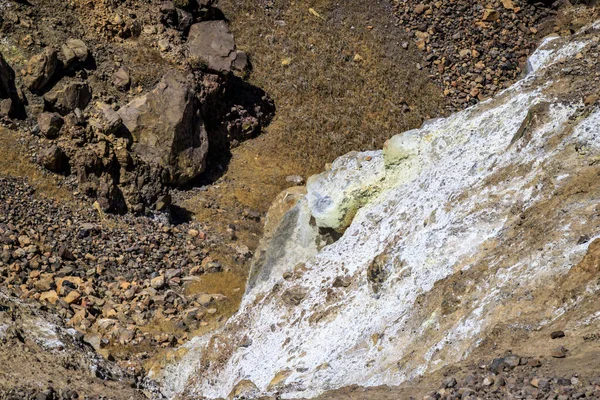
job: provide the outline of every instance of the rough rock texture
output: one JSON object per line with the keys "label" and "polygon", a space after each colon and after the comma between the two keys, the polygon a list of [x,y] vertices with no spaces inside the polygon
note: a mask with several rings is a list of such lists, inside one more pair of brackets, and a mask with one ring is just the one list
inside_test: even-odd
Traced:
{"label": "rough rock texture", "polygon": [[[208,143],[212,151],[210,159],[215,170],[225,165],[229,148],[259,134],[262,128],[270,122],[274,113],[273,103],[264,92],[231,73],[231,68],[208,70],[185,55],[190,26],[206,23],[214,28],[216,44],[234,49],[229,61],[242,70],[247,64],[247,57],[241,52],[238,60],[234,39],[222,12],[214,7],[216,2],[178,2],[155,0],[148,2],[105,2],[92,4],[85,1],[66,2],[55,0],[43,0],[34,7],[26,2],[3,2],[0,26],[3,36],[0,51],[7,59],[0,58],[0,123],[10,128],[31,133],[27,146],[33,159],[55,145],[65,153],[68,164],[61,167],[61,173],[71,174],[68,184],[72,190],[87,194],[105,212],[145,214],[169,210],[169,192],[175,187],[186,185],[204,171],[208,163]],[[49,113],[58,113],[64,120],[61,128],[58,118],[49,118]],[[51,162],[39,162],[45,165],[56,165]],[[8,63],[20,73],[15,74]]]}
{"label": "rough rock texture", "polygon": [[15,84],[15,73],[0,52],[0,101],[5,101],[6,106],[2,107],[1,113],[6,116],[11,116],[15,110],[15,106],[18,100],[17,90]]}
{"label": "rough rock texture", "polygon": [[[105,395],[110,398],[141,399],[145,397],[131,387],[134,383],[133,377],[114,364],[99,357],[90,345],[85,342],[82,335],[74,329],[64,326],[60,319],[39,307],[20,300],[3,289],[0,293],[0,361],[4,367],[0,384],[0,397],[16,399],[69,399],[86,396],[86,398],[100,398]],[[11,387],[11,383],[18,384]]]}
{"label": "rough rock texture", "polygon": [[44,112],[39,115],[37,120],[40,131],[45,136],[50,139],[56,138],[59,134],[60,130],[64,124],[64,120],[60,115],[56,113]]}
{"label": "rough rock texture", "polygon": [[[164,393],[214,398],[227,396],[240,381],[251,381],[263,395],[277,393],[285,397],[307,397],[347,385],[394,385],[468,357],[497,332],[519,329],[524,335],[548,325],[575,324],[591,335],[598,311],[597,301],[599,269],[596,261],[599,219],[596,200],[600,194],[598,172],[600,111],[597,104],[584,105],[583,98],[599,90],[599,23],[573,36],[548,41],[531,57],[532,73],[495,98],[444,119],[433,120],[410,134],[419,139],[416,153],[413,140],[391,139],[384,157],[388,156],[382,189],[362,205],[341,237],[304,263],[301,275],[288,270],[280,276],[273,275],[245,296],[239,313],[214,335],[200,336],[185,345],[183,358],[153,375],[162,381]],[[339,183],[329,171],[321,185],[336,188],[347,180],[360,188],[361,174],[340,174]],[[356,162],[371,154],[356,154]],[[367,173],[364,189],[372,183]],[[545,347],[546,356],[554,354],[551,348]],[[410,173],[401,173],[406,165]]]}
{"label": "rough rock texture", "polygon": [[37,157],[37,160],[40,165],[49,170],[58,173],[65,172],[68,167],[68,158],[62,148],[58,146],[54,145],[50,145],[50,146],[40,151]]}
{"label": "rough rock texture", "polygon": [[167,73],[152,91],[145,95],[135,99],[118,111],[124,125],[133,138],[133,150],[144,160],[149,163],[158,163],[169,171],[170,177],[169,181],[176,184],[183,184],[204,171],[208,149],[208,137],[202,120],[197,112],[198,108],[197,99],[194,91],[185,78],[175,73]]}
{"label": "rough rock texture", "polygon": [[92,97],[91,89],[86,82],[78,81],[71,81],[64,83],[59,87],[46,94],[44,98],[50,105],[50,107],[62,115],[66,115],[78,109],[82,110],[86,108]]}
{"label": "rough rock texture", "polygon": [[33,91],[38,91],[42,89],[50,82],[58,68],[59,64],[57,53],[53,48],[45,48],[41,53],[32,57],[27,64],[24,77],[23,78],[24,82],[29,89]]}
{"label": "rough rock texture", "polygon": [[218,72],[230,72],[233,68],[240,70],[246,69],[247,61],[245,53],[236,51],[235,41],[227,22],[222,21],[207,21],[198,23],[191,26],[188,39],[187,46],[189,57],[196,62],[203,64],[210,70]]}

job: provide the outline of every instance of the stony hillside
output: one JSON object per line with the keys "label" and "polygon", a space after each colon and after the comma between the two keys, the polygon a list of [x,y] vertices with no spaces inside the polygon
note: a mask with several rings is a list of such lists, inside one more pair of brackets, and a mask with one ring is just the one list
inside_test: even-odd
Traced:
{"label": "stony hillside", "polygon": [[[567,2],[538,3],[521,0],[430,2],[413,0],[339,1],[205,0],[0,0],[0,366],[0,398],[18,399],[275,397],[376,398],[503,398],[509,396],[598,397],[596,310],[593,299],[597,262],[595,220],[598,33],[596,27],[570,36],[598,16],[595,8]],[[547,39],[534,57],[528,58],[543,38],[551,32],[561,38]]]}
{"label": "stony hillside", "polygon": [[[595,23],[568,37],[550,36],[528,60],[529,75],[492,99],[446,118],[426,122],[422,127],[392,137],[381,151],[353,152],[337,159],[327,171],[309,178],[305,189],[293,189],[281,195],[267,218],[267,233],[257,253],[240,312],[213,334],[196,337],[179,350],[180,360],[151,371],[169,397],[179,395],[183,398],[272,395],[310,397],[345,386],[398,385],[457,362],[512,349],[516,354],[482,365],[495,374],[543,357],[584,359],[585,342],[596,340],[598,308],[595,299],[598,291],[597,166],[598,151],[599,25]],[[498,396],[507,396],[525,389],[516,385],[518,374],[511,384],[496,387]],[[448,384],[445,396],[451,396],[456,383]],[[543,396],[550,386],[543,386],[535,396]],[[552,342],[566,334],[567,340]],[[590,397],[597,390],[592,383]]]}

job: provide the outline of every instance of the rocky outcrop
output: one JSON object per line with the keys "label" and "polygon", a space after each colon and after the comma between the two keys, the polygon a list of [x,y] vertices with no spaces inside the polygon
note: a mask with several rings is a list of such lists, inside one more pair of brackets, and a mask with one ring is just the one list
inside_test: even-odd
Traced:
{"label": "rocky outcrop", "polygon": [[[129,5],[100,6],[95,10],[56,11],[63,23],[55,32],[38,30],[26,6],[10,6],[10,26],[3,25],[8,34],[3,50],[23,46],[27,51],[10,52],[10,60],[21,68],[17,76],[0,54],[0,123],[15,130],[25,126],[32,133],[29,151],[38,164],[51,171],[63,174],[74,174],[76,179],[67,179],[72,190],[88,195],[103,212],[149,214],[158,211],[170,213],[170,189],[187,184],[206,170],[210,142],[216,160],[241,141],[256,136],[274,115],[273,103],[264,92],[230,73],[245,69],[248,61],[245,53],[237,51],[234,38],[222,12],[215,7],[215,0],[199,1],[154,1],[136,8],[136,13],[144,13],[143,18],[135,18]],[[121,58],[114,53],[111,38],[119,37],[119,41],[141,36],[143,30],[144,46],[131,48],[130,56]],[[12,34],[11,26],[19,21],[32,28],[32,33],[24,38]],[[55,15],[50,1],[39,5],[39,15]],[[92,25],[97,33],[88,35],[85,40],[75,39]],[[16,117],[26,119],[23,126],[11,120]],[[194,56],[186,57],[188,47]]]}
{"label": "rocky outcrop", "polygon": [[148,163],[157,163],[168,170],[170,177],[169,181],[175,184],[183,184],[204,171],[208,149],[208,141],[205,127],[202,120],[197,111],[199,107],[195,92],[186,80],[178,74],[172,72],[165,75],[157,86],[149,93],[135,99],[118,111],[124,125],[133,138],[133,151]]}
{"label": "rocky outcrop", "polygon": [[[583,258],[600,235],[597,199],[600,194],[599,144],[600,110],[597,102],[582,101],[600,90],[599,83],[588,78],[600,72],[598,35],[600,22],[575,35],[546,41],[530,60],[532,73],[493,99],[443,119],[431,120],[418,129],[391,138],[383,151],[349,154],[335,161],[329,171],[309,179],[307,196],[294,195],[294,203],[274,225],[287,235],[270,235],[262,245],[240,310],[220,331],[194,339],[178,352],[184,357],[153,376],[162,382],[164,394],[213,398],[226,397],[239,382],[248,381],[264,396],[307,397],[347,385],[394,385],[470,357],[477,348],[497,343],[497,332],[516,331],[525,336],[546,326],[567,323],[585,327],[597,319],[600,270]],[[288,232],[303,232],[313,219],[323,229],[343,231],[333,242],[296,263],[288,251],[303,242]],[[565,356],[547,347],[547,357]],[[297,205],[307,203],[302,219]]]}

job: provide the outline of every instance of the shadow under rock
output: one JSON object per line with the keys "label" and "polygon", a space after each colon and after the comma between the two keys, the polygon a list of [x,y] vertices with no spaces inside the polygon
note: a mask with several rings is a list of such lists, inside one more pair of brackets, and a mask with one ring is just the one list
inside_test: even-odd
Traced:
{"label": "shadow under rock", "polygon": [[254,138],[261,134],[264,128],[268,126],[274,117],[276,110],[275,104],[265,91],[232,74],[228,79],[225,97],[219,104],[210,105],[203,116],[209,140],[209,148],[207,160],[207,168],[203,173],[186,185],[188,188],[209,185],[215,182],[227,172],[232,156],[231,149],[237,146],[243,141]]}

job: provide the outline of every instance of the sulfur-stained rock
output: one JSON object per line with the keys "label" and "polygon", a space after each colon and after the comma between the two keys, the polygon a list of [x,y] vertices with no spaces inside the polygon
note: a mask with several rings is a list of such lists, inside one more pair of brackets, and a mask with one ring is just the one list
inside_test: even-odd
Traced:
{"label": "sulfur-stained rock", "polygon": [[359,208],[380,191],[385,174],[383,159],[380,152],[366,152],[362,153],[352,152],[337,159],[330,170],[309,178],[307,182],[307,196],[308,204],[318,226],[324,228],[329,228],[342,233],[351,222]]}

